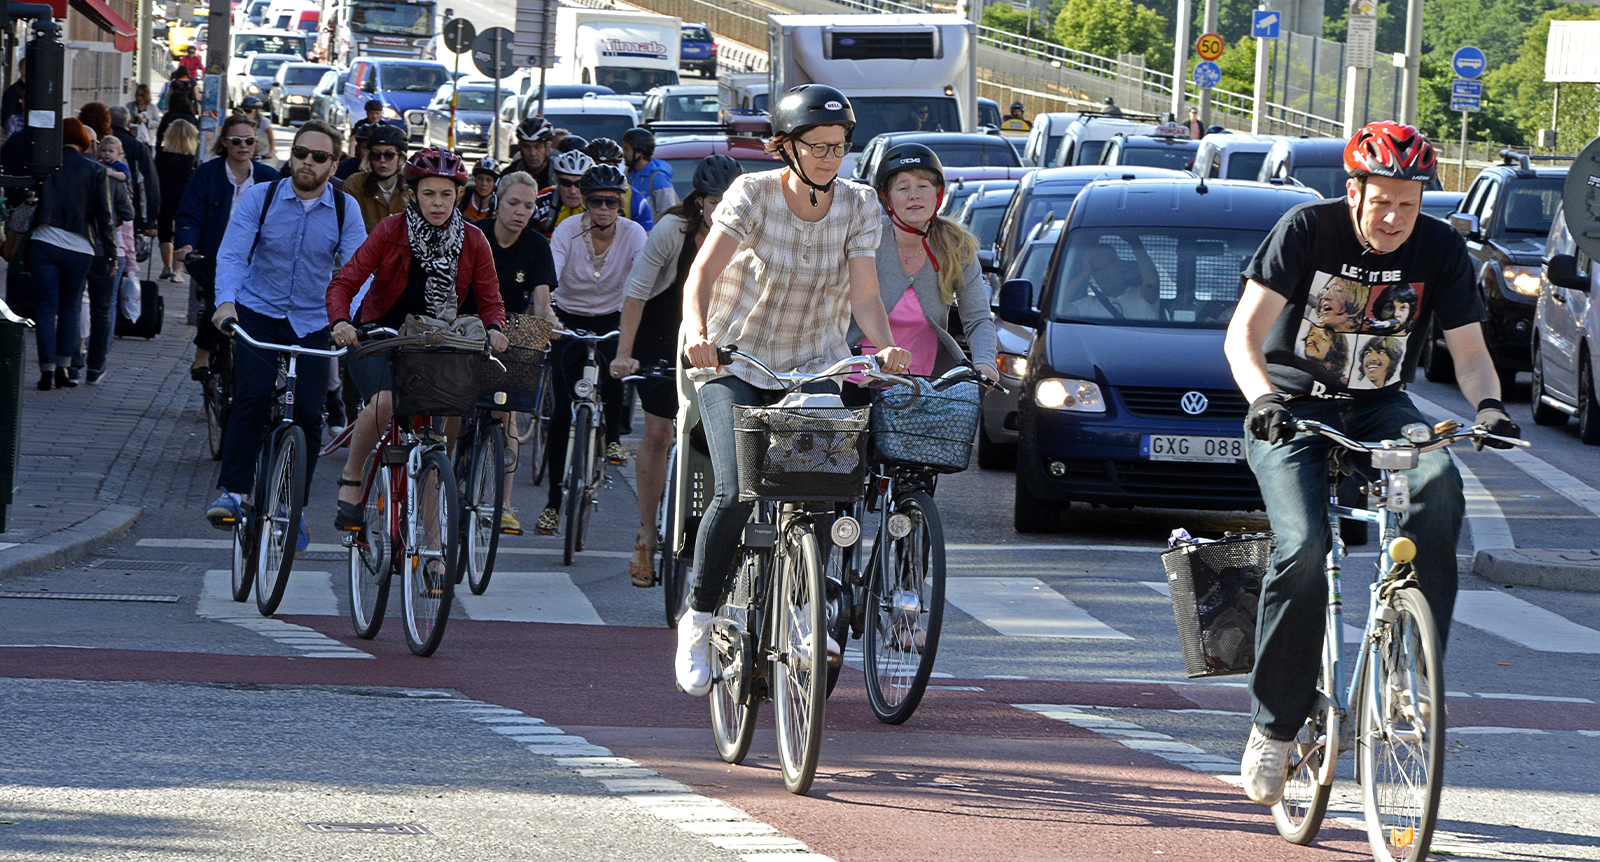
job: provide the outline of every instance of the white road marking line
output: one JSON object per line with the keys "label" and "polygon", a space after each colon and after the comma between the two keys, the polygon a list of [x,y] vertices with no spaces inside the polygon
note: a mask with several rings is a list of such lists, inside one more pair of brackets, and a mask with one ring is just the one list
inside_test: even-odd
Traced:
{"label": "white road marking line", "polygon": [[1507,693],[1477,693],[1477,697],[1486,699],[1499,700],[1530,701],[1545,702],[1590,704],[1595,702],[1587,698]]}
{"label": "white road marking line", "polygon": [[946,600],[1002,635],[1016,637],[1129,640],[1133,639],[1096,619],[1037,578],[948,578],[946,586]]}
{"label": "white road marking line", "polygon": [[[314,630],[278,619],[260,617],[253,603],[236,603],[231,598],[231,572],[227,570],[208,570],[204,576],[201,593],[196,608],[197,615],[221,622],[226,622],[257,633],[275,642],[298,651],[298,657],[372,659],[376,657]],[[330,575],[325,572],[295,572],[286,591],[285,606],[298,577],[302,583],[300,596],[318,593],[318,589],[326,589],[331,601]],[[291,612],[280,607],[281,614]]]}
{"label": "white road marking line", "polygon": [[332,576],[329,572],[295,570],[289,575],[283,598],[275,614],[280,615],[335,615],[339,613],[337,599],[334,592]]}
{"label": "white road marking line", "polygon": [[947,552],[1041,551],[1082,551],[1105,552],[1159,552],[1167,549],[1156,545],[1077,544],[1073,543],[1055,544],[994,544],[972,543],[948,543],[946,547]]}
{"label": "white road marking line", "polygon": [[1514,548],[1515,544],[1508,523],[1498,502],[1461,458],[1452,453],[1452,457],[1463,479],[1466,518],[1474,551],[1501,548]]}
{"label": "white road marking line", "polygon": [[459,589],[454,598],[468,619],[481,620],[605,625],[585,595],[565,572],[508,572],[494,571],[495,592],[477,596]]}
{"label": "white road marking line", "polygon": [[[136,541],[136,547],[197,550],[231,550],[231,539],[148,538]],[[501,545],[497,551],[497,556],[558,556],[563,553],[560,549],[523,547]],[[586,550],[581,556],[602,559],[631,559],[632,554],[628,552],[614,551]],[[344,553],[348,550],[340,543],[313,543],[308,546],[308,553]]]}
{"label": "white road marking line", "polygon": [[1492,726],[1468,726],[1464,727],[1447,727],[1447,734],[1472,735],[1549,735],[1549,731],[1531,728],[1500,727]]}
{"label": "white road marking line", "polygon": [[1541,652],[1600,654],[1600,632],[1574,623],[1555,613],[1516,597],[1496,590],[1463,590],[1457,594],[1454,616],[1456,621],[1492,634],[1516,644]]}

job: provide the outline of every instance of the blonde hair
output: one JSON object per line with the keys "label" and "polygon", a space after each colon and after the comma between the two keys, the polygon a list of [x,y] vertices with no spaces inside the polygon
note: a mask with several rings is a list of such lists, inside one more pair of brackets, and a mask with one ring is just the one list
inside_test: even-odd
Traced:
{"label": "blonde hair", "polygon": [[[976,257],[977,241],[974,235],[958,223],[946,217],[936,216],[929,229],[928,244],[939,265],[938,278],[941,300],[948,305],[954,302],[964,277],[964,270]],[[938,187],[938,177],[931,171],[920,168],[912,168],[908,171],[923,177]]]}
{"label": "blonde hair", "polygon": [[176,152],[192,156],[196,154],[198,147],[198,131],[194,125],[186,120],[179,119],[170,124],[163,137],[161,144],[162,149],[169,152]]}
{"label": "blonde hair", "polygon": [[517,171],[506,175],[498,180],[496,186],[496,194],[503,197],[513,186],[524,185],[533,188],[536,198],[540,190],[537,181],[528,173],[524,171]]}

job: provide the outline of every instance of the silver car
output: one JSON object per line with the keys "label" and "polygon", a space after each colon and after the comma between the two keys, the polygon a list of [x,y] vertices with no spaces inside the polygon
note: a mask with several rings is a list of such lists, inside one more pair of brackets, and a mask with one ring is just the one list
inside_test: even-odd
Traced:
{"label": "silver car", "polygon": [[304,58],[290,54],[265,53],[255,53],[240,65],[230,84],[230,105],[238,106],[247,96],[256,96],[265,101],[280,68],[287,63],[303,62]]}
{"label": "silver car", "polygon": [[1549,234],[1533,329],[1531,401],[1533,419],[1539,425],[1560,426],[1576,416],[1578,436],[1585,444],[1600,445],[1600,404],[1597,400],[1596,352],[1600,350],[1600,302],[1594,301],[1600,270],[1578,247],[1563,210],[1558,209]]}
{"label": "silver car", "polygon": [[281,65],[271,84],[267,100],[268,110],[273,123],[286,125],[298,120],[307,120],[311,118],[311,108],[314,91],[324,75],[334,68],[328,65],[298,62],[291,62]]}
{"label": "silver car", "polygon": [[[999,470],[1014,468],[1019,431],[1018,420],[1018,399],[1027,367],[1027,359],[1034,337],[1034,330],[1003,321],[996,313],[995,320],[998,342],[997,362],[1001,385],[1007,392],[997,388],[982,394],[982,419],[979,432],[978,461],[980,469]],[[1056,219],[1038,225],[1026,240],[1020,253],[1015,258],[1004,280],[1025,279],[1032,282],[1036,304],[1048,265],[1066,219]],[[999,291],[994,291],[992,301],[997,301]]]}

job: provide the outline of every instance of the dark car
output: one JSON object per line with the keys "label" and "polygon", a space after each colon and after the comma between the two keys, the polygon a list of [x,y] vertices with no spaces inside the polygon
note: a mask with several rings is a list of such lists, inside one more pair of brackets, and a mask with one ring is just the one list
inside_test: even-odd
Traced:
{"label": "dark car", "polygon": [[1261,166],[1257,179],[1264,183],[1277,179],[1281,182],[1293,181],[1314,191],[1324,198],[1344,197],[1347,174],[1342,162],[1345,142],[1342,138],[1283,138],[1273,144]]}
{"label": "dark car", "polygon": [[1111,138],[1101,151],[1099,165],[1128,165],[1165,168],[1173,170],[1188,170],[1192,167],[1200,142],[1192,139],[1145,135],[1131,135],[1119,133]]}
{"label": "dark car", "polygon": [[[1484,335],[1504,389],[1514,382],[1517,372],[1531,370],[1530,353],[1533,320],[1540,287],[1540,268],[1552,222],[1560,204],[1567,167],[1531,167],[1527,155],[1503,150],[1503,163],[1485,168],[1474,179],[1461,206],[1447,218],[1463,236],[1474,265],[1476,285],[1485,309]],[[1453,367],[1437,327],[1431,329],[1420,359],[1428,380],[1443,383],[1453,379]]]}
{"label": "dark car", "polygon": [[978,259],[986,266],[992,264],[993,244],[998,232],[1001,218],[1018,184],[1016,180],[993,180],[978,182],[954,182],[949,184],[940,214],[953,218],[978,239]]}
{"label": "dark car", "polygon": [[947,180],[1017,179],[1031,170],[1023,165],[1020,158],[1008,142],[999,136],[982,134],[926,132],[898,132],[877,135],[868,142],[854,168],[853,179],[870,184],[883,154],[897,144],[918,143],[930,147],[939,158]]}
{"label": "dark car", "polygon": [[1422,211],[1427,215],[1447,223],[1449,215],[1457,211],[1465,197],[1464,192],[1434,191],[1424,191],[1422,202]]}
{"label": "dark car", "polygon": [[1159,168],[1147,168],[1132,166],[1111,168],[1089,165],[1035,170],[1023,177],[1005,210],[995,243],[994,266],[1002,272],[1007,271],[1024,238],[1048,215],[1053,213],[1055,218],[1064,218],[1077,194],[1092,181],[1111,178],[1143,178],[1178,177],[1183,173]]}
{"label": "dark car", "polygon": [[997,101],[980,96],[977,100],[978,108],[978,125],[998,129],[1005,117]]}
{"label": "dark car", "polygon": [[[978,466],[982,469],[993,470],[1014,468],[1018,430],[1018,392],[1026,375],[1027,361],[1035,333],[1031,326],[1022,326],[996,318],[997,366],[1001,387],[984,391],[981,397],[982,414],[977,445]],[[1031,301],[1037,303],[1037,292],[1043,283],[1043,277],[1066,221],[1062,218],[1041,223],[1030,233],[1004,278],[1027,280],[1036,292]],[[998,303],[999,291],[997,286],[993,293],[993,301]],[[991,311],[999,311],[992,304]]]}
{"label": "dark car", "polygon": [[273,121],[285,125],[298,120],[310,119],[312,102],[315,88],[333,67],[321,64],[292,62],[281,65],[270,87],[267,101],[270,115]]}
{"label": "dark car", "polygon": [[1234,383],[1223,349],[1225,331],[1241,290],[1240,271],[1287,209],[1315,198],[1298,187],[1220,180],[1189,178],[1098,181],[1080,190],[1046,270],[1035,306],[1033,285],[1023,278],[1002,285],[998,306],[1002,320],[1035,330],[1019,392],[1014,522],[1019,533],[1055,530],[1070,503],[1232,510],[1260,508],[1260,492],[1246,462],[1242,425],[1248,405]]}
{"label": "dark car", "polygon": [[702,76],[708,78],[715,78],[717,74],[718,48],[708,27],[702,23],[683,23],[681,28],[680,69],[696,71]]}
{"label": "dark car", "polygon": [[495,86],[492,81],[463,79],[454,83],[442,85],[424,109],[423,130],[423,146],[448,146],[453,98],[455,102],[455,149],[488,152],[495,114],[494,107]]}

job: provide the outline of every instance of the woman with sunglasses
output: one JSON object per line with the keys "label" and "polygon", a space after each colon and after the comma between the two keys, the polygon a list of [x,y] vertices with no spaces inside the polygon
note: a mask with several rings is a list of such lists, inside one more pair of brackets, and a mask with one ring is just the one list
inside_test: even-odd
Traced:
{"label": "woman with sunglasses", "polygon": [[370,127],[367,138],[365,166],[346,180],[344,190],[358,202],[369,233],[375,230],[378,223],[388,217],[406,212],[410,203],[409,186],[401,179],[401,168],[405,166],[408,138],[404,131],[385,123]]}
{"label": "woman with sunglasses", "polygon": [[[578,187],[584,198],[584,214],[558,224],[550,241],[557,275],[556,286],[551,298],[555,313],[566,328],[604,334],[619,328],[627,278],[648,239],[643,227],[620,215],[628,185],[625,175],[616,166],[596,165],[583,174]],[[547,505],[535,524],[540,534],[551,535],[557,531],[562,497],[562,477],[571,417],[570,383],[579,376],[583,350],[564,350],[558,340],[550,350],[555,372],[553,383],[554,402],[546,453],[549,481]],[[617,465],[625,461],[619,434],[623,402],[621,381],[608,375],[601,380],[607,461]],[[615,341],[599,345],[607,364],[615,355]]]}
{"label": "woman with sunglasses", "polygon": [[771,113],[773,133],[765,149],[782,157],[786,169],[743,175],[730,184],[685,283],[682,333],[714,473],[714,493],[702,518],[695,546],[689,611],[680,618],[675,673],[679,689],[697,697],[708,693],[711,683],[709,640],[712,614],[727,590],[740,538],[752,504],[738,502],[733,408],[769,404],[779,396],[775,382],[743,359],[725,367],[718,362],[717,348],[734,343],[777,371],[817,372],[850,353],[845,337],[853,315],[868,338],[879,347],[883,370],[894,374],[907,370],[910,354],[896,346],[879,292],[874,259],[879,245],[881,212],[870,188],[836,178],[856,123],[850,101],[834,87],[805,84],[781,95]]}

